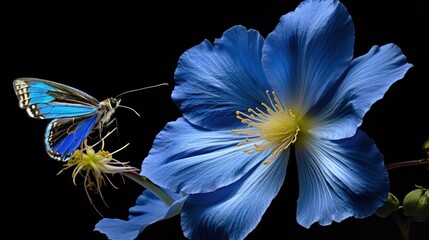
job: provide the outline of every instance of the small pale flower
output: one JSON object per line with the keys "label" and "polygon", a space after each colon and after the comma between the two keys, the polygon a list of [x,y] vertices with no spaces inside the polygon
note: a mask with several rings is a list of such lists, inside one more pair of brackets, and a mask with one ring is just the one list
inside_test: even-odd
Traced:
{"label": "small pale flower", "polygon": [[76,185],[76,178],[78,175],[83,176],[85,182],[83,182],[88,198],[92,205],[92,200],[89,194],[88,190],[100,195],[104,202],[104,200],[101,192],[101,188],[107,181],[112,186],[116,188],[112,181],[110,180],[108,175],[130,173],[134,173],[138,174],[140,170],[139,169],[128,165],[128,162],[122,162],[113,158],[113,154],[125,148],[127,145],[120,149],[112,153],[104,150],[104,139],[111,133],[110,131],[101,141],[102,145],[101,149],[96,152],[94,148],[99,142],[91,146],[87,144],[86,138],[81,149],[75,150],[71,156],[70,160],[65,163],[63,169],[57,174],[61,174],[65,170],[74,167],[72,174],[73,183]]}

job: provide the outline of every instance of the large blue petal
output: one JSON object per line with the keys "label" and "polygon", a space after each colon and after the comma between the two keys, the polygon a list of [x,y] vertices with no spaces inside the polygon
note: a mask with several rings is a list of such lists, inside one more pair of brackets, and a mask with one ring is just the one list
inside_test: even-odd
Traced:
{"label": "large blue petal", "polygon": [[110,240],[125,240],[134,239],[148,226],[158,221],[172,217],[180,213],[186,198],[179,194],[169,193],[169,194],[175,201],[170,207],[149,191],[146,190],[137,198],[135,206],[131,207],[129,211],[129,220],[104,218],[97,223],[94,230],[98,231],[106,235]]}
{"label": "large blue petal", "polygon": [[226,239],[231,240],[244,238],[256,227],[272,200],[277,194],[283,183],[285,178],[289,154],[289,150],[268,165],[260,164],[238,181],[228,186],[219,189],[210,193],[190,195],[183,207],[182,212],[182,228],[186,237],[190,239],[201,239],[212,240]]}
{"label": "large blue petal", "polygon": [[299,108],[303,115],[309,109],[342,74],[353,57],[354,37],[354,27],[350,16],[344,6],[339,2],[335,0],[322,1],[318,0],[309,0],[300,4],[295,11],[282,16],[279,23],[273,32],[268,35],[263,50],[263,58],[262,63],[267,77],[280,99],[286,102],[288,108]]}
{"label": "large blue petal", "polygon": [[322,225],[329,225],[333,221],[339,222],[349,217],[364,218],[373,214],[387,199],[389,188],[389,180],[386,168],[384,166],[383,157],[373,142],[366,134],[359,130],[354,137],[333,141],[310,138],[303,144],[296,144],[296,155],[298,166],[300,192],[297,209],[297,221],[303,226],[308,228],[313,222],[318,222]]}
{"label": "large blue petal", "polygon": [[[353,60],[333,97],[329,99],[329,103],[325,105],[321,104],[315,106],[313,116],[317,116],[314,120],[318,122],[313,130],[315,135],[329,139],[336,139],[353,136],[357,127],[361,124],[365,113],[369,110],[373,103],[382,98],[391,85],[403,77],[408,70],[413,65],[408,63],[401,50],[395,44],[388,44],[380,47],[375,46],[366,54]],[[350,107],[344,108],[339,107],[348,105]],[[349,111],[351,106],[354,111]],[[346,111],[342,110],[349,109]]]}
{"label": "large blue petal", "polygon": [[239,179],[257,164],[261,164],[271,152],[267,151],[259,153],[244,153],[243,150],[252,147],[247,145],[237,146],[238,143],[243,141],[245,137],[234,134],[231,130],[214,131],[203,129],[191,124],[183,118],[179,118],[177,121],[168,123],[164,129],[157,135],[148,156],[142,163],[141,174],[147,177],[156,184],[173,192],[185,192],[189,194],[214,191],[218,188],[231,184]]}
{"label": "large blue petal", "polygon": [[380,47],[375,46],[366,54],[353,60],[340,82],[336,91],[332,96],[326,94],[326,101],[320,101],[311,111],[311,115],[315,117],[315,127],[312,131],[318,137],[329,139],[339,139],[353,136],[356,130],[360,125],[366,112],[369,110],[372,104],[383,97],[385,93],[392,84],[403,77],[408,70],[412,65],[408,63],[400,48],[393,44],[388,44]]}
{"label": "large blue petal", "polygon": [[241,26],[235,26],[225,32],[221,38],[216,40],[213,45],[207,40],[183,53],[178,62],[178,66],[175,72],[175,87],[172,94],[173,99],[185,117],[194,124],[211,129],[229,129],[233,126],[240,126],[241,122],[236,119],[235,111],[240,110],[246,110],[250,107],[260,106],[261,102],[266,100],[265,90],[270,89],[261,66],[261,52],[264,40],[256,30],[247,30]]}
{"label": "large blue petal", "polygon": [[380,47],[375,46],[365,55],[354,60],[350,66],[348,71],[344,78],[344,80],[339,88],[339,98],[345,95],[352,95],[352,103],[361,118],[369,109],[374,102],[382,98],[390,86],[398,80],[403,78],[406,73],[413,65],[409,63],[399,47],[394,44],[388,44]]}

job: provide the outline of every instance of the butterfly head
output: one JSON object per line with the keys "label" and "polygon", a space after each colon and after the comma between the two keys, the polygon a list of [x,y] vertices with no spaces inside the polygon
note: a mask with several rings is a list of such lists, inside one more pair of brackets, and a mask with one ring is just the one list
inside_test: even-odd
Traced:
{"label": "butterfly head", "polygon": [[115,109],[120,106],[121,99],[115,98],[108,98],[107,101],[103,101],[106,105],[108,108]]}

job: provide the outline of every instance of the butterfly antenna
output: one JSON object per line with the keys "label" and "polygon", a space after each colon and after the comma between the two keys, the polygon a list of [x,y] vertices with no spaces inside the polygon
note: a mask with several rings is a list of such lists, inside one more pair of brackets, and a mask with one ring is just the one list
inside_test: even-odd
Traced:
{"label": "butterfly antenna", "polygon": [[[114,98],[117,99],[123,95],[130,93],[139,91],[144,90],[161,86],[167,86],[170,84],[166,83],[163,83],[159,84],[146,87],[144,87],[127,91],[121,93]],[[133,111],[136,115],[140,117],[141,116],[137,111],[130,107],[122,105],[118,105],[118,107],[120,107],[128,109]]]}
{"label": "butterfly antenna", "polygon": [[146,87],[135,89],[123,92],[124,93],[121,93],[114,98],[117,99],[121,96],[125,94],[127,94],[133,92],[144,90],[157,87],[162,86],[167,86],[170,84],[166,83],[163,83],[159,84]]}
{"label": "butterfly antenna", "polygon": [[118,107],[120,107],[128,109],[133,111],[137,116],[141,117],[141,116],[137,111],[130,107],[122,105],[118,105]]}

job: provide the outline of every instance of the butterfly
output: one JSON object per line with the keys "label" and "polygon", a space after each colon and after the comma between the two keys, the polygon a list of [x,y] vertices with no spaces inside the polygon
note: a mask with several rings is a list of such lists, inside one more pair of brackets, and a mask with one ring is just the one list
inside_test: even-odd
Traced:
{"label": "butterfly", "polygon": [[115,120],[111,118],[117,107],[123,107],[131,109],[138,115],[133,109],[119,104],[121,100],[119,97],[126,93],[169,84],[165,83],[143,88],[136,89],[119,94],[117,97],[113,97],[100,101],[88,94],[78,89],[59,83],[38,78],[24,77],[15,79],[13,82],[14,91],[18,99],[19,107],[26,110],[28,116],[37,119],[53,119],[47,126],[44,137],[44,142],[47,153],[53,159],[61,161],[68,161],[73,153],[93,131],[99,130],[101,135],[102,128],[108,126]]}

